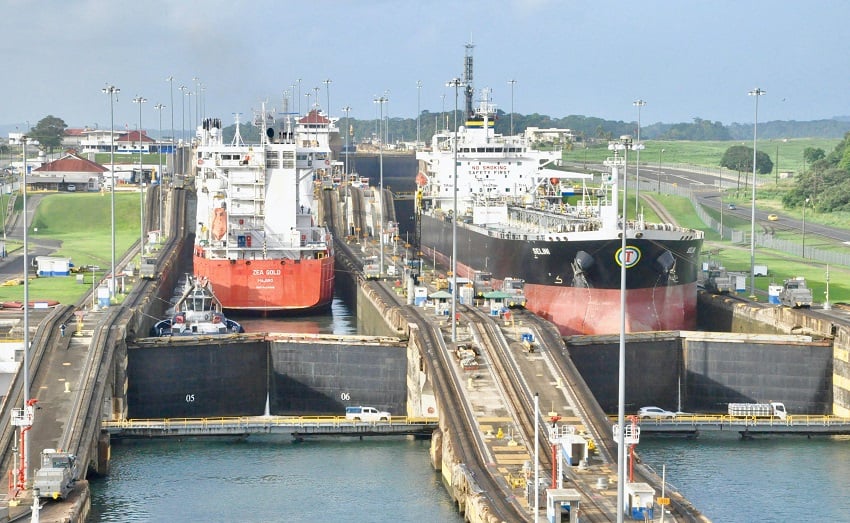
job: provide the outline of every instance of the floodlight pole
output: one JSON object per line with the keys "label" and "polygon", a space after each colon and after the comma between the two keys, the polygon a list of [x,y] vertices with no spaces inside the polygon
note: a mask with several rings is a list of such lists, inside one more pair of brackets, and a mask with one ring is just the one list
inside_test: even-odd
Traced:
{"label": "floodlight pole", "polygon": [[109,290],[110,301],[115,298],[116,278],[116,246],[115,223],[115,187],[116,181],[114,157],[114,110],[113,103],[116,99],[120,89],[112,85],[108,85],[101,91],[109,95],[110,99],[110,176],[111,180],[110,185],[110,205],[111,227],[111,279],[108,284]]}
{"label": "floodlight pole", "polygon": [[754,134],[753,135],[753,167],[752,190],[751,217],[751,229],[750,262],[750,295],[751,299],[755,299],[755,277],[754,273],[755,265],[755,225],[756,177],[757,143],[758,100],[760,96],[766,94],[766,91],[759,88],[748,91],[748,95],[755,96]]}
{"label": "floodlight pole", "polygon": [[452,277],[451,339],[453,343],[457,341],[457,295],[458,291],[457,284],[457,223],[458,217],[457,194],[458,193],[457,182],[458,143],[459,133],[457,118],[459,88],[466,85],[458,78],[454,78],[447,83],[447,87],[454,87],[455,93],[454,127],[453,148],[453,153],[454,157],[453,166],[453,205],[452,228],[452,259],[451,263]]}
{"label": "floodlight pole", "polygon": [[[29,357],[30,347],[29,322],[29,270],[30,264],[28,251],[27,192],[27,147],[28,137],[24,135],[21,139],[23,146],[22,201],[24,222],[23,233],[23,309],[24,313],[23,318],[23,409],[25,410],[29,404]],[[23,458],[23,484],[26,485],[28,480],[29,458],[29,431],[24,431],[22,448]]]}
{"label": "floodlight pole", "polygon": [[144,187],[143,164],[142,116],[142,104],[148,101],[139,95],[132,100],[139,105],[139,127],[138,131],[139,143],[139,166],[140,170],[138,184],[139,182],[140,206],[140,243],[139,247],[140,261],[140,268],[144,254]]}
{"label": "floodlight pole", "polygon": [[646,105],[646,101],[639,99],[632,103],[638,108],[638,116],[637,139],[634,147],[637,151],[636,162],[636,180],[635,203],[635,212],[637,213],[639,209],[639,205],[640,161],[640,151],[643,147],[641,141],[640,135],[641,129],[641,108]]}
{"label": "floodlight pole", "polygon": [[158,221],[160,232],[160,238],[164,234],[163,215],[163,184],[162,161],[162,110],[166,106],[160,103],[154,106],[159,112],[159,136],[158,157],[158,180],[159,202],[159,214]]}

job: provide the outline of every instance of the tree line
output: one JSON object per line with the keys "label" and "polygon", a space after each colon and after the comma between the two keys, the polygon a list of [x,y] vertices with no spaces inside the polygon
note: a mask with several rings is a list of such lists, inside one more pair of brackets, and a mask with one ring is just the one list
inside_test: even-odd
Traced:
{"label": "tree line", "polygon": [[808,167],[803,173],[795,177],[793,186],[782,198],[783,205],[788,208],[801,208],[805,205],[809,208],[819,212],[850,211],[850,131],[844,135],[843,140],[828,154],[823,149],[811,147],[805,149],[803,153],[805,162]]}
{"label": "tree line", "polygon": [[[348,136],[349,143],[354,144],[379,138],[387,132],[389,143],[414,142],[418,138],[426,144],[437,131],[454,128],[455,122],[463,126],[464,113],[460,110],[456,113],[453,109],[445,112],[422,111],[419,118],[386,117],[382,125],[375,119],[369,120],[341,117],[338,122],[342,142]],[[623,135],[637,136],[637,122],[616,121],[578,115],[556,118],[536,113],[526,115],[516,113],[512,115],[501,110],[496,113],[495,132],[500,134],[523,133],[528,127],[570,129],[578,142],[607,141]],[[711,121],[696,117],[692,122],[671,124],[656,123],[641,126],[641,138],[647,140],[726,141],[752,138],[753,125],[737,124],[725,125],[718,121]],[[759,136],[764,139],[806,137],[839,138],[850,132],[850,121],[835,119],[804,122],[788,121],[778,121],[759,123]],[[49,114],[28,131],[28,135],[39,142],[45,151],[50,152],[61,146],[62,138],[67,125],[61,118]],[[249,124],[242,124],[240,131],[246,141],[259,141],[260,130]],[[235,132],[235,124],[223,128],[224,140],[231,140]]]}

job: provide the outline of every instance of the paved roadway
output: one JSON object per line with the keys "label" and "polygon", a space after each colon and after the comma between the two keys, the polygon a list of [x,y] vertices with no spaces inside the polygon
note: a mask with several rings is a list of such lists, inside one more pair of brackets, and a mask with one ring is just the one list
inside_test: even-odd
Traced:
{"label": "paved roadway", "polygon": [[[24,223],[32,223],[35,211],[45,194],[28,194],[27,201],[26,220],[21,219],[21,215],[17,214],[10,218],[9,227],[7,231],[7,238],[22,241],[24,236]],[[7,252],[7,256],[0,259],[0,283],[15,278],[22,278],[24,273],[23,262],[23,248],[17,248],[11,252]],[[61,245],[61,241],[53,240],[39,239],[36,232],[28,236],[29,251],[30,260],[34,260],[36,256],[48,255],[56,251]]]}

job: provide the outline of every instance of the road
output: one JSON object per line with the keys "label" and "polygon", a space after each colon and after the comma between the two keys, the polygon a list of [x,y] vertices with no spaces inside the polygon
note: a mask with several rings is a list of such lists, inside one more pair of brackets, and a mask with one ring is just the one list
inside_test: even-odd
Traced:
{"label": "road", "polygon": [[[746,190],[748,205],[739,205],[733,211],[728,208],[728,200],[724,202],[720,189],[722,185],[725,194],[731,192],[737,184],[737,179],[729,177],[721,178],[718,172],[700,172],[693,170],[653,166],[642,164],[640,170],[640,191],[658,192],[662,182],[691,188],[699,203],[708,208],[712,208],[725,215],[731,215],[749,222],[752,216],[751,197],[751,185]],[[777,211],[760,211],[757,206],[755,212],[757,226],[772,230],[786,230],[803,231],[803,220]],[[832,227],[806,221],[805,226],[806,236],[821,237],[835,242],[850,243],[850,230]],[[592,169],[607,172],[607,167],[597,164],[588,166]],[[768,221],[768,214],[775,214],[780,218],[776,221]],[[630,166],[630,173],[634,172],[634,166]]]}
{"label": "road", "polygon": [[[27,199],[26,220],[24,221],[19,214],[11,219],[12,226],[7,234],[7,239],[22,241],[24,236],[24,223],[31,224],[36,209],[45,195],[39,194],[32,195],[28,194]],[[0,284],[10,279],[23,277],[24,271],[23,248],[18,248],[0,260]],[[61,241],[41,239],[31,233],[28,237],[29,253],[30,260],[34,260],[36,256],[49,255],[61,247]]]}

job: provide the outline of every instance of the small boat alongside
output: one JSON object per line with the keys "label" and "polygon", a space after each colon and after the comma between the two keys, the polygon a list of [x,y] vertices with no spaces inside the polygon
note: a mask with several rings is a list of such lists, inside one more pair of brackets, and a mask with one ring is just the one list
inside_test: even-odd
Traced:
{"label": "small boat alongside", "polygon": [[183,291],[173,308],[174,312],[171,317],[159,321],[151,328],[150,335],[154,337],[170,336],[214,335],[241,333],[245,331],[239,323],[226,317],[222,311],[222,305],[215,296],[209,281],[190,277],[186,280]]}

